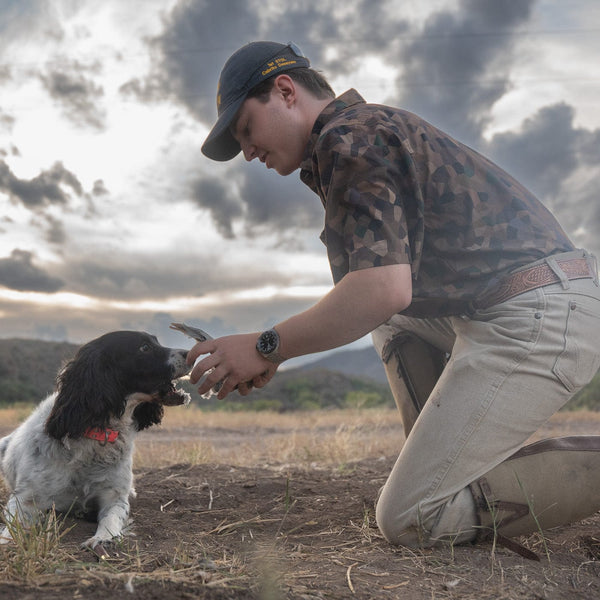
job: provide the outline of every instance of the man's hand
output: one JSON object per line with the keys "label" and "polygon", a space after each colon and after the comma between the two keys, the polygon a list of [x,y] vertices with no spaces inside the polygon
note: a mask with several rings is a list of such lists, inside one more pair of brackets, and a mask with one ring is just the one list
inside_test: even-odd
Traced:
{"label": "man's hand", "polygon": [[275,373],[278,366],[263,358],[256,350],[256,343],[259,333],[229,336],[197,343],[188,353],[187,361],[191,366],[201,354],[210,354],[195,365],[190,374],[190,380],[192,384],[196,384],[206,372],[212,370],[206,377],[198,389],[199,394],[204,394],[211,390],[216,384],[222,381],[223,383],[217,395],[221,400],[237,387],[240,394],[244,396],[250,392],[251,387],[262,387],[268,383]]}
{"label": "man's hand", "polygon": [[[312,307],[274,326],[280,337],[280,353],[288,359],[308,354],[329,350],[352,342],[372,331],[396,313],[400,312],[410,305],[412,294],[411,268],[409,264],[395,264],[350,272],[327,294]],[[255,348],[259,333],[252,334],[229,336],[196,344],[188,354],[188,364],[192,364],[202,354],[211,354],[197,363],[191,373],[190,379],[194,384],[208,371],[213,370],[198,389],[201,394],[206,393],[219,382],[224,381],[217,398],[222,399],[237,386],[243,396],[249,392],[248,382],[257,387],[263,387],[274,375],[278,366],[262,357]]]}

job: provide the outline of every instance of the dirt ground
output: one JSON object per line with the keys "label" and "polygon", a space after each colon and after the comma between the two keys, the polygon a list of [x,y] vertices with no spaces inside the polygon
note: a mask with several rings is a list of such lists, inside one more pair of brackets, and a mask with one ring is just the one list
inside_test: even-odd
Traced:
{"label": "dirt ground", "polygon": [[[563,600],[600,598],[600,514],[574,525],[520,539],[521,543],[539,555],[538,563],[490,543],[416,551],[391,547],[380,535],[374,522],[374,501],[393,464],[395,456],[366,459],[335,466],[274,464],[249,467],[220,464],[181,464],[136,470],[137,497],[132,501],[132,533],[113,549],[111,558],[99,562],[90,553],[79,549],[79,543],[94,532],[95,523],[67,520],[70,529],[59,543],[68,554],[47,573],[39,574],[27,581],[0,582],[0,598],[10,600],[120,597],[133,600],[214,599],[303,599],[369,598],[418,600],[445,599],[526,599]],[[11,550],[0,548],[0,561],[12,560]],[[257,430],[252,431],[253,436],[275,435]],[[140,443],[153,439],[150,431]]]}

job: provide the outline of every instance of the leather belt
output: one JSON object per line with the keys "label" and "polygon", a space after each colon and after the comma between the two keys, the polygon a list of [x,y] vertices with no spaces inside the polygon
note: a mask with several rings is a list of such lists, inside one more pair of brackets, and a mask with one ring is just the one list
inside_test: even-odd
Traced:
{"label": "leather belt", "polygon": [[[514,272],[501,281],[499,285],[486,293],[472,303],[475,309],[484,309],[507,300],[528,291],[555,283],[560,283],[563,279],[546,263],[541,263],[530,267]],[[586,258],[578,258],[563,261],[557,260],[556,263],[564,274],[564,278],[570,280],[589,278],[595,279],[595,275]]]}

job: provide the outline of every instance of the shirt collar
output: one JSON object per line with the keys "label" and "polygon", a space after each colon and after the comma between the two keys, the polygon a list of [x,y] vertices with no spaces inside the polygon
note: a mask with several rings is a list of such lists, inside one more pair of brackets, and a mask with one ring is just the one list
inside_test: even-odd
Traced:
{"label": "shirt collar", "polygon": [[354,89],[350,89],[339,96],[325,107],[325,109],[320,113],[315,122],[306,148],[303,160],[300,166],[302,170],[312,171],[312,158],[313,150],[320,134],[324,126],[342,111],[350,106],[361,103],[365,103],[365,101],[359,93]]}

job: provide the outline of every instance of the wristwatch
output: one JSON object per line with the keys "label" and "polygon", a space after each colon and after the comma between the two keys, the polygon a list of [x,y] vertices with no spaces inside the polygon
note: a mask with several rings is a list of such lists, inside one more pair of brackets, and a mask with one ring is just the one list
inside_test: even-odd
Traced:
{"label": "wristwatch", "polygon": [[275,329],[270,329],[263,332],[258,338],[256,345],[257,351],[266,359],[276,364],[283,362],[286,359],[278,352],[280,343],[279,335]]}

